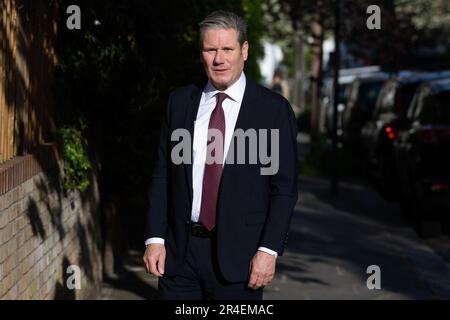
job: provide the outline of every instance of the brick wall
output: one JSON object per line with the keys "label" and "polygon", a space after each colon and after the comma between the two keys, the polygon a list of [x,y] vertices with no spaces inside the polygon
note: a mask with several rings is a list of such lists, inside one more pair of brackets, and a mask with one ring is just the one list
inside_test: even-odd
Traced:
{"label": "brick wall", "polygon": [[[98,189],[95,177],[91,177],[91,188],[86,193],[64,191],[61,164],[56,151],[50,146],[43,152],[16,158],[0,166],[0,299],[91,299],[97,297],[102,279],[101,238]],[[69,265],[77,265],[81,270],[81,289],[70,290],[66,284],[72,280],[72,272],[67,272]]]}

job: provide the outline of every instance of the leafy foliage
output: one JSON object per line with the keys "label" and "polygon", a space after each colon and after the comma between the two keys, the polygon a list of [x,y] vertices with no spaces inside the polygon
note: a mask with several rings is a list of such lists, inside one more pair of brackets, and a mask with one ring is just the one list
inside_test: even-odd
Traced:
{"label": "leafy foliage", "polygon": [[65,178],[65,183],[64,187],[68,190],[77,189],[83,192],[90,186],[89,173],[91,166],[90,161],[87,155],[86,148],[87,142],[82,136],[81,131],[75,127],[64,127],[57,131],[63,142],[63,154]]}
{"label": "leafy foliage", "polygon": [[[411,68],[420,69],[445,68],[449,67],[450,29],[450,6],[448,0],[369,0],[347,1],[341,0],[341,31],[342,41],[359,60],[361,64],[377,64],[388,70],[395,70]],[[314,2],[303,0],[266,0],[279,5],[279,11],[269,10],[274,17],[284,14],[289,17],[294,29],[302,31],[306,39],[311,39],[312,33],[311,28],[313,21],[318,22],[325,28],[326,35],[332,35],[334,23],[335,0],[319,0]],[[378,5],[381,10],[381,30],[368,30],[366,24],[368,16],[366,12],[369,5]]]}

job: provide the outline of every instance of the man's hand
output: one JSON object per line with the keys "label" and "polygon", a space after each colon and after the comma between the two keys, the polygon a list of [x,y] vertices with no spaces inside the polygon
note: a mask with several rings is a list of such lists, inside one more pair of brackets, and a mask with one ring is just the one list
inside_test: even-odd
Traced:
{"label": "man's hand", "polygon": [[274,276],[276,263],[276,257],[272,255],[262,251],[258,251],[254,256],[251,262],[250,269],[250,276],[249,280],[248,287],[255,290],[265,286],[271,282]]}
{"label": "man's hand", "polygon": [[162,277],[164,273],[165,262],[166,256],[166,250],[164,244],[151,244],[147,246],[145,253],[143,257],[143,261],[144,261],[147,273],[150,273],[158,277]]}

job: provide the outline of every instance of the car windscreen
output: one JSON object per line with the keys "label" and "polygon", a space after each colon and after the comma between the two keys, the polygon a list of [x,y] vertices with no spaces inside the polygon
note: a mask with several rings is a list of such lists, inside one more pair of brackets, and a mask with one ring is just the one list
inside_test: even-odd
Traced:
{"label": "car windscreen", "polygon": [[363,83],[360,85],[359,92],[360,105],[362,105],[365,107],[365,111],[371,112],[374,108],[377,100],[378,95],[381,89],[383,82],[381,81],[373,82]]}
{"label": "car windscreen", "polygon": [[399,88],[398,89],[396,93],[395,99],[395,103],[394,112],[398,115],[405,118],[410,104],[414,95],[414,94],[420,83],[413,83],[415,84],[410,84],[404,85]]}

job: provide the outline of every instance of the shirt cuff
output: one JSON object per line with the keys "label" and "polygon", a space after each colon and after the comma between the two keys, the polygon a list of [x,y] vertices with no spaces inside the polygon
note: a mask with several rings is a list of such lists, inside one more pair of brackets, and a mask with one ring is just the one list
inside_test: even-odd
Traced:
{"label": "shirt cuff", "polygon": [[275,256],[276,259],[278,255],[278,253],[277,252],[272,250],[265,247],[259,247],[258,250],[261,251],[262,251],[271,255]]}
{"label": "shirt cuff", "polygon": [[145,241],[145,245],[148,246],[150,244],[160,244],[164,245],[165,244],[165,240],[162,238],[157,237],[154,237],[150,238]]}

